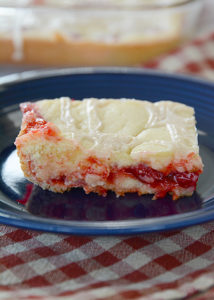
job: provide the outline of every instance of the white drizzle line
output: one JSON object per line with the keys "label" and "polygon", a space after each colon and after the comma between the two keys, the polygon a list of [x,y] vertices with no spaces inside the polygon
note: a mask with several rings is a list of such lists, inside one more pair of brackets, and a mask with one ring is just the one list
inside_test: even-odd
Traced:
{"label": "white drizzle line", "polygon": [[178,136],[177,131],[174,125],[175,124],[171,124],[167,123],[167,125],[166,125],[171,138],[172,143],[175,144],[176,144],[177,139],[178,141]]}
{"label": "white drizzle line", "polygon": [[[96,111],[96,106],[94,101],[92,100],[94,99],[87,99],[86,104],[86,110],[88,126],[90,135],[91,135],[96,145],[98,144],[98,140],[100,135],[99,128],[101,127],[102,123],[98,116],[97,112]],[[91,121],[94,120],[94,123]]]}
{"label": "white drizzle line", "polygon": [[71,103],[70,104],[71,99],[70,98],[62,97],[60,99],[60,117],[61,121],[65,124],[67,128],[71,128],[71,132],[72,136],[72,138],[74,138],[74,134],[75,130],[72,130],[73,129],[75,128],[74,121],[74,120],[72,116],[70,111],[70,107]]}
{"label": "white drizzle line", "polygon": [[207,132],[203,131],[198,129],[197,131],[198,135],[207,136],[208,135]]}
{"label": "white drizzle line", "polygon": [[151,128],[155,126],[157,122],[157,116],[155,112],[154,113],[154,109],[156,109],[155,105],[154,107],[153,105],[153,111],[152,109],[149,104],[148,104],[146,108],[146,112],[147,111],[149,116],[147,121],[144,127],[145,127],[144,130],[147,128]]}
{"label": "white drizzle line", "polygon": [[87,119],[89,131],[92,136],[93,133],[92,122],[92,118],[91,113],[93,109],[92,101],[91,99],[86,102],[86,107]]}
{"label": "white drizzle line", "polygon": [[13,40],[14,52],[12,56],[12,57],[15,61],[19,61],[22,60],[23,56],[23,38],[22,29],[24,18],[25,18],[24,11],[18,8],[16,14],[15,19],[13,33],[12,38],[13,36]]}

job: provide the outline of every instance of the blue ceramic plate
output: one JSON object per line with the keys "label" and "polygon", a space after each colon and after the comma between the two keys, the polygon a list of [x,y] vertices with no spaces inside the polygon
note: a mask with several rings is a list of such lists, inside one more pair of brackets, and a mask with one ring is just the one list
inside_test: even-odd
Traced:
{"label": "blue ceramic plate", "polygon": [[[5,224],[31,229],[72,234],[99,235],[110,235],[133,234],[175,229],[214,220],[214,133],[213,129],[214,111],[214,84],[187,77],[165,74],[144,70],[125,68],[110,68],[98,69],[88,68],[86,69],[71,69],[48,71],[40,71],[28,72],[17,75],[11,75],[0,79],[0,221]],[[131,194],[120,198],[115,198],[114,194],[109,193],[105,199],[94,194],[87,195],[80,189],[75,189],[70,192],[60,195],[45,191],[30,184],[23,176],[17,157],[15,148],[13,144],[21,123],[21,114],[19,110],[19,103],[25,101],[32,101],[40,99],[58,97],[67,96],[77,99],[81,99],[85,97],[126,98],[146,99],[151,101],[168,100],[178,101],[194,107],[196,112],[197,126],[199,130],[199,140],[201,155],[205,166],[204,171],[199,180],[197,190],[192,197],[182,198],[177,201],[172,201],[170,196],[153,202],[150,195],[140,197],[135,194]],[[20,204],[19,200],[24,199],[31,190],[31,195],[27,207]]]}

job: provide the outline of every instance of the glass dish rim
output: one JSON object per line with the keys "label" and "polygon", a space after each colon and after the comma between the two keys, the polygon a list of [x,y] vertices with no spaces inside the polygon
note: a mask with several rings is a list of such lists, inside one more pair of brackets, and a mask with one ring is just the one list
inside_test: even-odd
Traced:
{"label": "glass dish rim", "polygon": [[86,7],[82,4],[64,5],[66,6],[60,5],[54,5],[47,4],[43,5],[39,4],[38,5],[30,4],[25,5],[23,4],[6,4],[5,0],[2,5],[1,0],[0,1],[0,8],[4,9],[5,8],[12,9],[39,10],[50,10],[67,11],[71,10],[84,11],[88,10],[90,11],[94,9],[99,10],[107,10],[111,11],[120,9],[120,10],[124,11],[128,10],[132,10],[134,11],[138,9],[142,9],[142,11],[171,9],[182,8],[184,8],[195,3],[201,3],[204,1],[200,0],[181,0],[179,1],[175,0],[175,3],[164,3],[160,4],[156,3],[152,4],[147,3],[143,4],[114,4],[116,5],[110,4],[99,4],[99,6],[96,2],[88,7]]}

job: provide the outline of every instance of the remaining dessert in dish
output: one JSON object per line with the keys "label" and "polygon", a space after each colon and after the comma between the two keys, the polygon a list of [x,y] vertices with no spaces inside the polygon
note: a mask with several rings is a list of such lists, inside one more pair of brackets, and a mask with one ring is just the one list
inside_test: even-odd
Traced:
{"label": "remaining dessert in dish", "polygon": [[21,104],[23,115],[21,130],[15,142],[23,171],[27,179],[40,186],[44,189],[48,189],[55,192],[63,192],[75,187],[82,187],[86,193],[93,192],[104,195],[110,190],[115,192],[119,196],[131,191],[140,194],[154,194],[154,198],[163,197],[169,192],[175,200],[179,197],[193,195],[200,173],[202,173],[203,165],[200,157],[195,124],[194,109],[181,103],[169,101],[152,102],[130,99],[98,99],[92,98],[79,101],[63,97],[58,99],[29,102]]}
{"label": "remaining dessert in dish", "polygon": [[[69,1],[54,1],[23,1],[30,7],[18,7],[16,10],[12,7],[3,7],[0,11],[0,62],[18,63],[46,65],[94,66],[99,65],[135,65],[144,62],[157,55],[175,47],[183,40],[182,30],[183,18],[183,12],[164,9],[156,9],[144,10],[145,2],[141,0],[132,7],[131,0],[124,4],[114,0],[110,3],[107,1],[91,1],[87,2]],[[40,6],[35,6],[36,2]]]}
{"label": "remaining dessert in dish", "polygon": [[18,0],[0,0],[0,63],[13,63],[64,66],[92,66],[138,65],[147,61],[178,46],[182,42],[192,38],[197,29],[198,20],[203,1],[185,0]]}

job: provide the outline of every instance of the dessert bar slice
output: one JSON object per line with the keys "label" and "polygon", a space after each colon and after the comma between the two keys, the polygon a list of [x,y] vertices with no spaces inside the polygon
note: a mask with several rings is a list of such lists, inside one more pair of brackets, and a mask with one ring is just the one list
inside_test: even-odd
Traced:
{"label": "dessert bar slice", "polygon": [[21,130],[15,142],[23,171],[27,179],[40,186],[44,189],[48,189],[54,192],[63,192],[75,187],[82,187],[86,193],[93,192],[105,196],[108,190],[114,191],[118,196],[123,195],[128,192],[136,192],[140,195],[149,193],[154,194],[154,198],[163,197],[169,192],[175,200],[179,197],[192,195],[203,167],[199,152],[195,122],[194,109],[181,103],[168,101],[152,102],[130,99],[96,99],[92,98],[79,101],[64,97],[58,99],[29,102],[21,104],[23,115]]}

